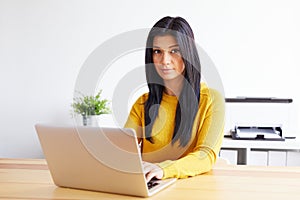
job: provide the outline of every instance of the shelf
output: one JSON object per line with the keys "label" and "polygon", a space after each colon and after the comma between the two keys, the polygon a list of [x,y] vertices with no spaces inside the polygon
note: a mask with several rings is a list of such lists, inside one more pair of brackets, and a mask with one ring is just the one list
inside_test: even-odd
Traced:
{"label": "shelf", "polygon": [[287,139],[284,141],[274,141],[252,140],[234,140],[230,138],[224,138],[223,143],[221,149],[220,155],[224,157],[232,160],[231,164],[246,165],[272,165],[276,166],[283,165],[289,166],[290,165],[300,166],[300,161],[299,157],[300,153],[300,141],[295,139]]}
{"label": "shelf", "polygon": [[254,140],[234,140],[230,138],[224,138],[223,141],[222,148],[243,148],[247,149],[248,148],[253,149],[257,149],[276,150],[300,150],[300,141],[296,139],[287,139],[284,141],[274,141]]}

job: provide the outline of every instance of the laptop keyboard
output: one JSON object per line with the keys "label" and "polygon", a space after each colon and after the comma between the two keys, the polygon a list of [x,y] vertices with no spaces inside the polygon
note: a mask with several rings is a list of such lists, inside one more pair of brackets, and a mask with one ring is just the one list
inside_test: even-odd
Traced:
{"label": "laptop keyboard", "polygon": [[152,179],[147,183],[148,189],[150,189],[159,184],[157,181],[157,179]]}

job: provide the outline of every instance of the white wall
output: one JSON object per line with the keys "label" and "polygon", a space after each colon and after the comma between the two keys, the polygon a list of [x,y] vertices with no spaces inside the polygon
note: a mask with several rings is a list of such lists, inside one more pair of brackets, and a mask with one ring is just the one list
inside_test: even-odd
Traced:
{"label": "white wall", "polygon": [[[293,98],[295,130],[300,132],[298,122],[300,94],[297,87],[300,83],[296,69],[300,64],[299,58],[300,34],[300,7],[297,0],[254,0],[250,1],[232,0],[198,0],[182,1],[168,0],[164,1],[158,0],[147,1],[135,0],[120,1],[114,0],[107,1],[75,0],[0,0],[0,89],[1,93],[0,108],[1,112],[0,121],[0,157],[41,157],[42,153],[33,125],[39,122],[67,124],[72,122],[70,115],[70,106],[73,96],[74,85],[80,68],[92,51],[109,38],[123,32],[141,28],[150,28],[157,20],[166,15],[185,17],[194,29],[197,43],[204,49],[214,62],[222,78],[226,96],[264,96],[287,97]],[[108,84],[102,87],[105,95],[112,89]]]}

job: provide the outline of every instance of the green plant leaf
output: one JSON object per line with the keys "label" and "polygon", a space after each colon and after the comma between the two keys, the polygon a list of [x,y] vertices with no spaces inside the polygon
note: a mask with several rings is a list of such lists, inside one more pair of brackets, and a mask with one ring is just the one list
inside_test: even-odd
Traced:
{"label": "green plant leaf", "polygon": [[95,96],[86,96],[79,92],[80,96],[81,97],[74,98],[72,103],[71,106],[73,108],[74,112],[83,116],[92,115],[96,115],[107,114],[111,113],[111,110],[109,106],[109,101],[106,99],[101,99],[101,95],[102,91],[101,89]]}

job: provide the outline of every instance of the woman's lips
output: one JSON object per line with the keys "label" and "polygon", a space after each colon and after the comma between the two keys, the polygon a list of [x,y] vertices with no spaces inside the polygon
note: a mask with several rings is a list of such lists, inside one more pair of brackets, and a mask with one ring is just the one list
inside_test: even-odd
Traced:
{"label": "woman's lips", "polygon": [[160,70],[164,73],[169,73],[174,70],[172,69],[162,69]]}

